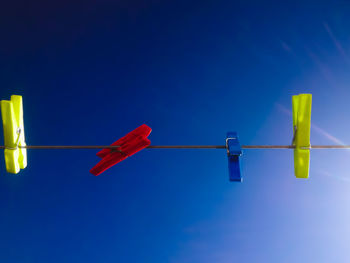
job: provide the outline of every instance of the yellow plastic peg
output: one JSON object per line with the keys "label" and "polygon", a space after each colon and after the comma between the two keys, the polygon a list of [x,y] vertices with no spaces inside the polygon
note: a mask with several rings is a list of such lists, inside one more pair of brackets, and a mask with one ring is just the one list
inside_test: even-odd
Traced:
{"label": "yellow plastic peg", "polygon": [[293,145],[295,146],[294,153],[294,162],[295,176],[298,178],[309,178],[310,149],[310,140],[311,120],[311,116],[312,94],[300,94],[292,97],[293,113]]}
{"label": "yellow plastic peg", "polygon": [[25,142],[24,129],[23,115],[22,96],[12,95],[10,101],[5,100],[1,100],[1,112],[3,125],[4,135],[4,140],[5,150],[4,152],[6,168],[7,172],[11,173],[16,174],[22,169],[26,168],[27,164],[27,156],[25,148],[20,148],[20,146],[26,146]]}

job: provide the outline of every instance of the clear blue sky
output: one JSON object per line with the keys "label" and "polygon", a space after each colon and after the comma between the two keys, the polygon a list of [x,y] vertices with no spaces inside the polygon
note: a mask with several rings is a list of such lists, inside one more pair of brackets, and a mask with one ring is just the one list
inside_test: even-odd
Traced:
{"label": "clear blue sky", "polygon": [[[313,93],[313,128],[311,134],[313,144],[350,143],[350,74],[350,3],[346,1],[280,1],[276,2],[232,1],[100,1],[30,1],[3,3],[0,12],[0,99],[9,99],[11,94],[23,95],[27,143],[32,145],[61,144],[109,144],[144,123],[152,127],[151,144],[224,144],[226,131],[237,131],[243,144],[289,144],[292,138],[291,95],[301,93]],[[294,178],[292,152],[287,150],[246,150],[242,159],[244,180],[242,184],[228,182],[227,158],[224,150],[144,150],[97,177],[90,175],[89,170],[98,160],[94,150],[56,151],[30,150],[28,154],[28,167],[17,176],[6,174],[2,151],[0,155],[0,263],[113,262],[227,263],[236,262],[350,262],[350,161],[349,151],[313,150],[311,156],[311,172],[308,181]]]}

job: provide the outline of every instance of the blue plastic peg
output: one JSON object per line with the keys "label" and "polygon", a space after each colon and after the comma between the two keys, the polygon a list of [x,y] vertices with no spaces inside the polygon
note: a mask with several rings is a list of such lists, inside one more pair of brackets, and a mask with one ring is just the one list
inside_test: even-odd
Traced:
{"label": "blue plastic peg", "polygon": [[242,150],[239,142],[238,137],[236,132],[228,132],[227,134],[226,141],[226,145],[228,157],[228,159],[229,177],[230,181],[242,182],[242,178],[240,168],[239,158],[242,154]]}

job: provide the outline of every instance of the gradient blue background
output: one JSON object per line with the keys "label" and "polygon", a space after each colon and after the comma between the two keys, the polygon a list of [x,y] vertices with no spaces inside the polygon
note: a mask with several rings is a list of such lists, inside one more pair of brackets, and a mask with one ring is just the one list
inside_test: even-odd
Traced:
{"label": "gradient blue background", "polygon": [[[23,94],[26,139],[29,145],[109,144],[145,122],[154,129],[150,137],[153,145],[172,144],[224,144],[226,131],[238,131],[242,144],[290,144],[292,136],[291,95],[301,93],[313,93],[312,144],[327,144],[350,143],[350,33],[350,3],[346,1],[260,1],[105,1],[51,1],[2,3],[0,14],[0,99],[9,99],[11,94]],[[29,150],[28,167],[17,176],[6,173],[2,152],[0,171],[0,263],[73,262],[218,262],[350,262],[350,155],[348,150],[312,150],[311,171],[308,181],[294,178],[292,152],[288,150],[246,150],[242,159],[244,182],[240,184],[228,182],[227,158],[224,150],[144,150],[97,177],[90,175],[88,170],[98,161],[95,150]]]}

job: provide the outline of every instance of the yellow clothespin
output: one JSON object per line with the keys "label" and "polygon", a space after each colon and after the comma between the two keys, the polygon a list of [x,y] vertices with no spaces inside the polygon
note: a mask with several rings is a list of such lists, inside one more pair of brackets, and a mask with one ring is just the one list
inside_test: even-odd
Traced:
{"label": "yellow clothespin", "polygon": [[10,101],[5,100],[1,100],[1,109],[3,125],[4,135],[4,141],[5,149],[4,153],[7,172],[11,173],[16,174],[22,169],[26,168],[27,164],[27,156],[25,148],[20,148],[20,146],[26,146],[25,141],[24,130],[23,115],[22,96],[12,95]]}
{"label": "yellow clothespin", "polygon": [[292,97],[293,113],[293,143],[291,143],[295,146],[294,153],[294,160],[295,176],[298,178],[309,178],[310,149],[310,141],[311,119],[311,114],[312,94],[300,94]]}

